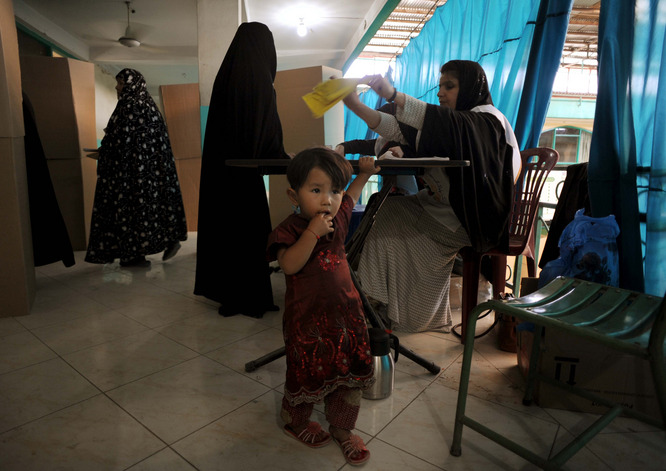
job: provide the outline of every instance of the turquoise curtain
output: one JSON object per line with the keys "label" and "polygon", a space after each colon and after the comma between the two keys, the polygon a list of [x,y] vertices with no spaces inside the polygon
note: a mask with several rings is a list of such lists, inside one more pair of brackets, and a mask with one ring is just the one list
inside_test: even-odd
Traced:
{"label": "turquoise curtain", "polygon": [[666,71],[662,62],[666,37],[666,0],[604,0],[601,5],[599,35],[599,77],[597,103],[590,155],[588,178],[593,216],[615,215],[620,227],[619,247],[620,251],[620,286],[662,296],[666,289],[666,265],[662,262],[666,251],[666,198],[664,194],[666,169],[664,148],[666,92]]}
{"label": "turquoise curtain", "polygon": [[[372,132],[365,123],[365,122],[345,107],[344,110],[344,117],[345,125],[344,129],[345,141],[357,139],[373,139],[376,137],[376,133]],[[360,94],[360,99],[362,103],[374,109],[378,108],[380,106],[377,93],[376,94],[370,90]],[[347,155],[347,159],[357,159],[359,155]]]}
{"label": "turquoise curtain", "polygon": [[[430,103],[438,103],[437,96],[440,66],[448,60],[465,59],[478,61],[486,71],[494,103],[507,117],[514,126],[519,143],[525,148],[536,145],[549,103],[550,93],[559,62],[572,0],[451,0],[438,8],[418,36],[411,41],[396,62],[394,81],[399,90]],[[362,134],[354,120],[346,118],[345,140],[354,139]]]}
{"label": "turquoise curtain", "polygon": [[541,2],[537,17],[532,43],[529,49],[529,57],[523,87],[521,93],[511,92],[511,96],[520,96],[520,103],[518,107],[514,130],[521,149],[537,147],[550,102],[552,86],[560,64],[561,53],[568,29],[569,16],[574,0],[552,0]]}
{"label": "turquoise curtain", "polygon": [[517,112],[535,24],[539,7],[539,0],[452,0],[438,8],[418,36],[411,41],[396,62],[395,79],[396,86],[402,91],[430,103],[438,103],[437,95],[441,64],[453,59],[462,59],[478,61],[486,71],[494,103],[513,124]]}

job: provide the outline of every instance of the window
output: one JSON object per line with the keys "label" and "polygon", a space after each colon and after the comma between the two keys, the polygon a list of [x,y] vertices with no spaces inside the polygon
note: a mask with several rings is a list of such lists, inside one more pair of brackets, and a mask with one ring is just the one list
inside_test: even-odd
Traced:
{"label": "window", "polygon": [[555,148],[559,154],[559,158],[558,163],[570,163],[587,162],[589,159],[589,153],[591,138],[591,133],[585,130],[578,128],[565,126],[553,129],[542,133],[539,140],[539,146]]}

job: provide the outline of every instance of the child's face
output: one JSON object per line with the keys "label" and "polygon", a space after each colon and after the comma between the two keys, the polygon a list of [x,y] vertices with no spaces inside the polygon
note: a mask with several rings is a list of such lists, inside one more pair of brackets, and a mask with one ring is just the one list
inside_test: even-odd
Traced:
{"label": "child's face", "polygon": [[299,207],[301,216],[309,220],[319,214],[326,214],[334,217],[339,210],[344,192],[344,190],[339,188],[333,188],[332,181],[328,174],[318,167],[314,167],[309,173],[307,179],[297,192],[290,188],[288,194],[292,202]]}

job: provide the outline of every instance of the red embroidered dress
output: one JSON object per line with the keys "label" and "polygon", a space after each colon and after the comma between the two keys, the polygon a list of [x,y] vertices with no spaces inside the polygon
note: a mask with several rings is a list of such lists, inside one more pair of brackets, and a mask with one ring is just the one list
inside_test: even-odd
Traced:
{"label": "red embroidered dress", "polygon": [[[372,364],[367,327],[361,300],[351,278],[344,245],[353,208],[353,201],[345,194],[339,211],[333,221],[334,232],[320,239],[306,265],[296,275],[286,275],[285,311],[283,318],[283,331],[286,349],[287,369],[285,389],[285,396],[292,406],[305,402],[312,403],[319,402],[329,393],[339,386],[365,389],[372,384]],[[270,234],[268,242],[268,257],[275,261],[278,247],[293,245],[307,228],[308,221],[297,215],[291,215]]]}

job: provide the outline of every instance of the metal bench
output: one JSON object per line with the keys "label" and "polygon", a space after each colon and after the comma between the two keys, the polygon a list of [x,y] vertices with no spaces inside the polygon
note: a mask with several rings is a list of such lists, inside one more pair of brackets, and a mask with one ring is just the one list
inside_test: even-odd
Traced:
{"label": "metal bench", "polygon": [[[623,414],[661,428],[666,428],[666,365],[664,351],[664,343],[666,332],[666,303],[663,298],[576,279],[559,277],[530,295],[508,300],[491,300],[479,305],[470,313],[466,335],[451,454],[460,457],[463,426],[467,426],[543,469],[558,469],[618,416]],[[608,411],[575,438],[558,453],[550,458],[543,458],[503,435],[501,430],[493,430],[465,415],[465,411],[474,345],[475,326],[479,315],[489,309],[510,315],[535,325],[534,338],[523,404],[530,405],[536,383],[541,381],[608,407]],[[573,336],[579,337],[580,342],[590,341],[599,343],[619,352],[639,357],[649,362],[660,411],[662,417],[654,417],[613,402],[593,392],[541,375],[538,371],[541,335],[544,328],[550,329],[560,329]]]}

